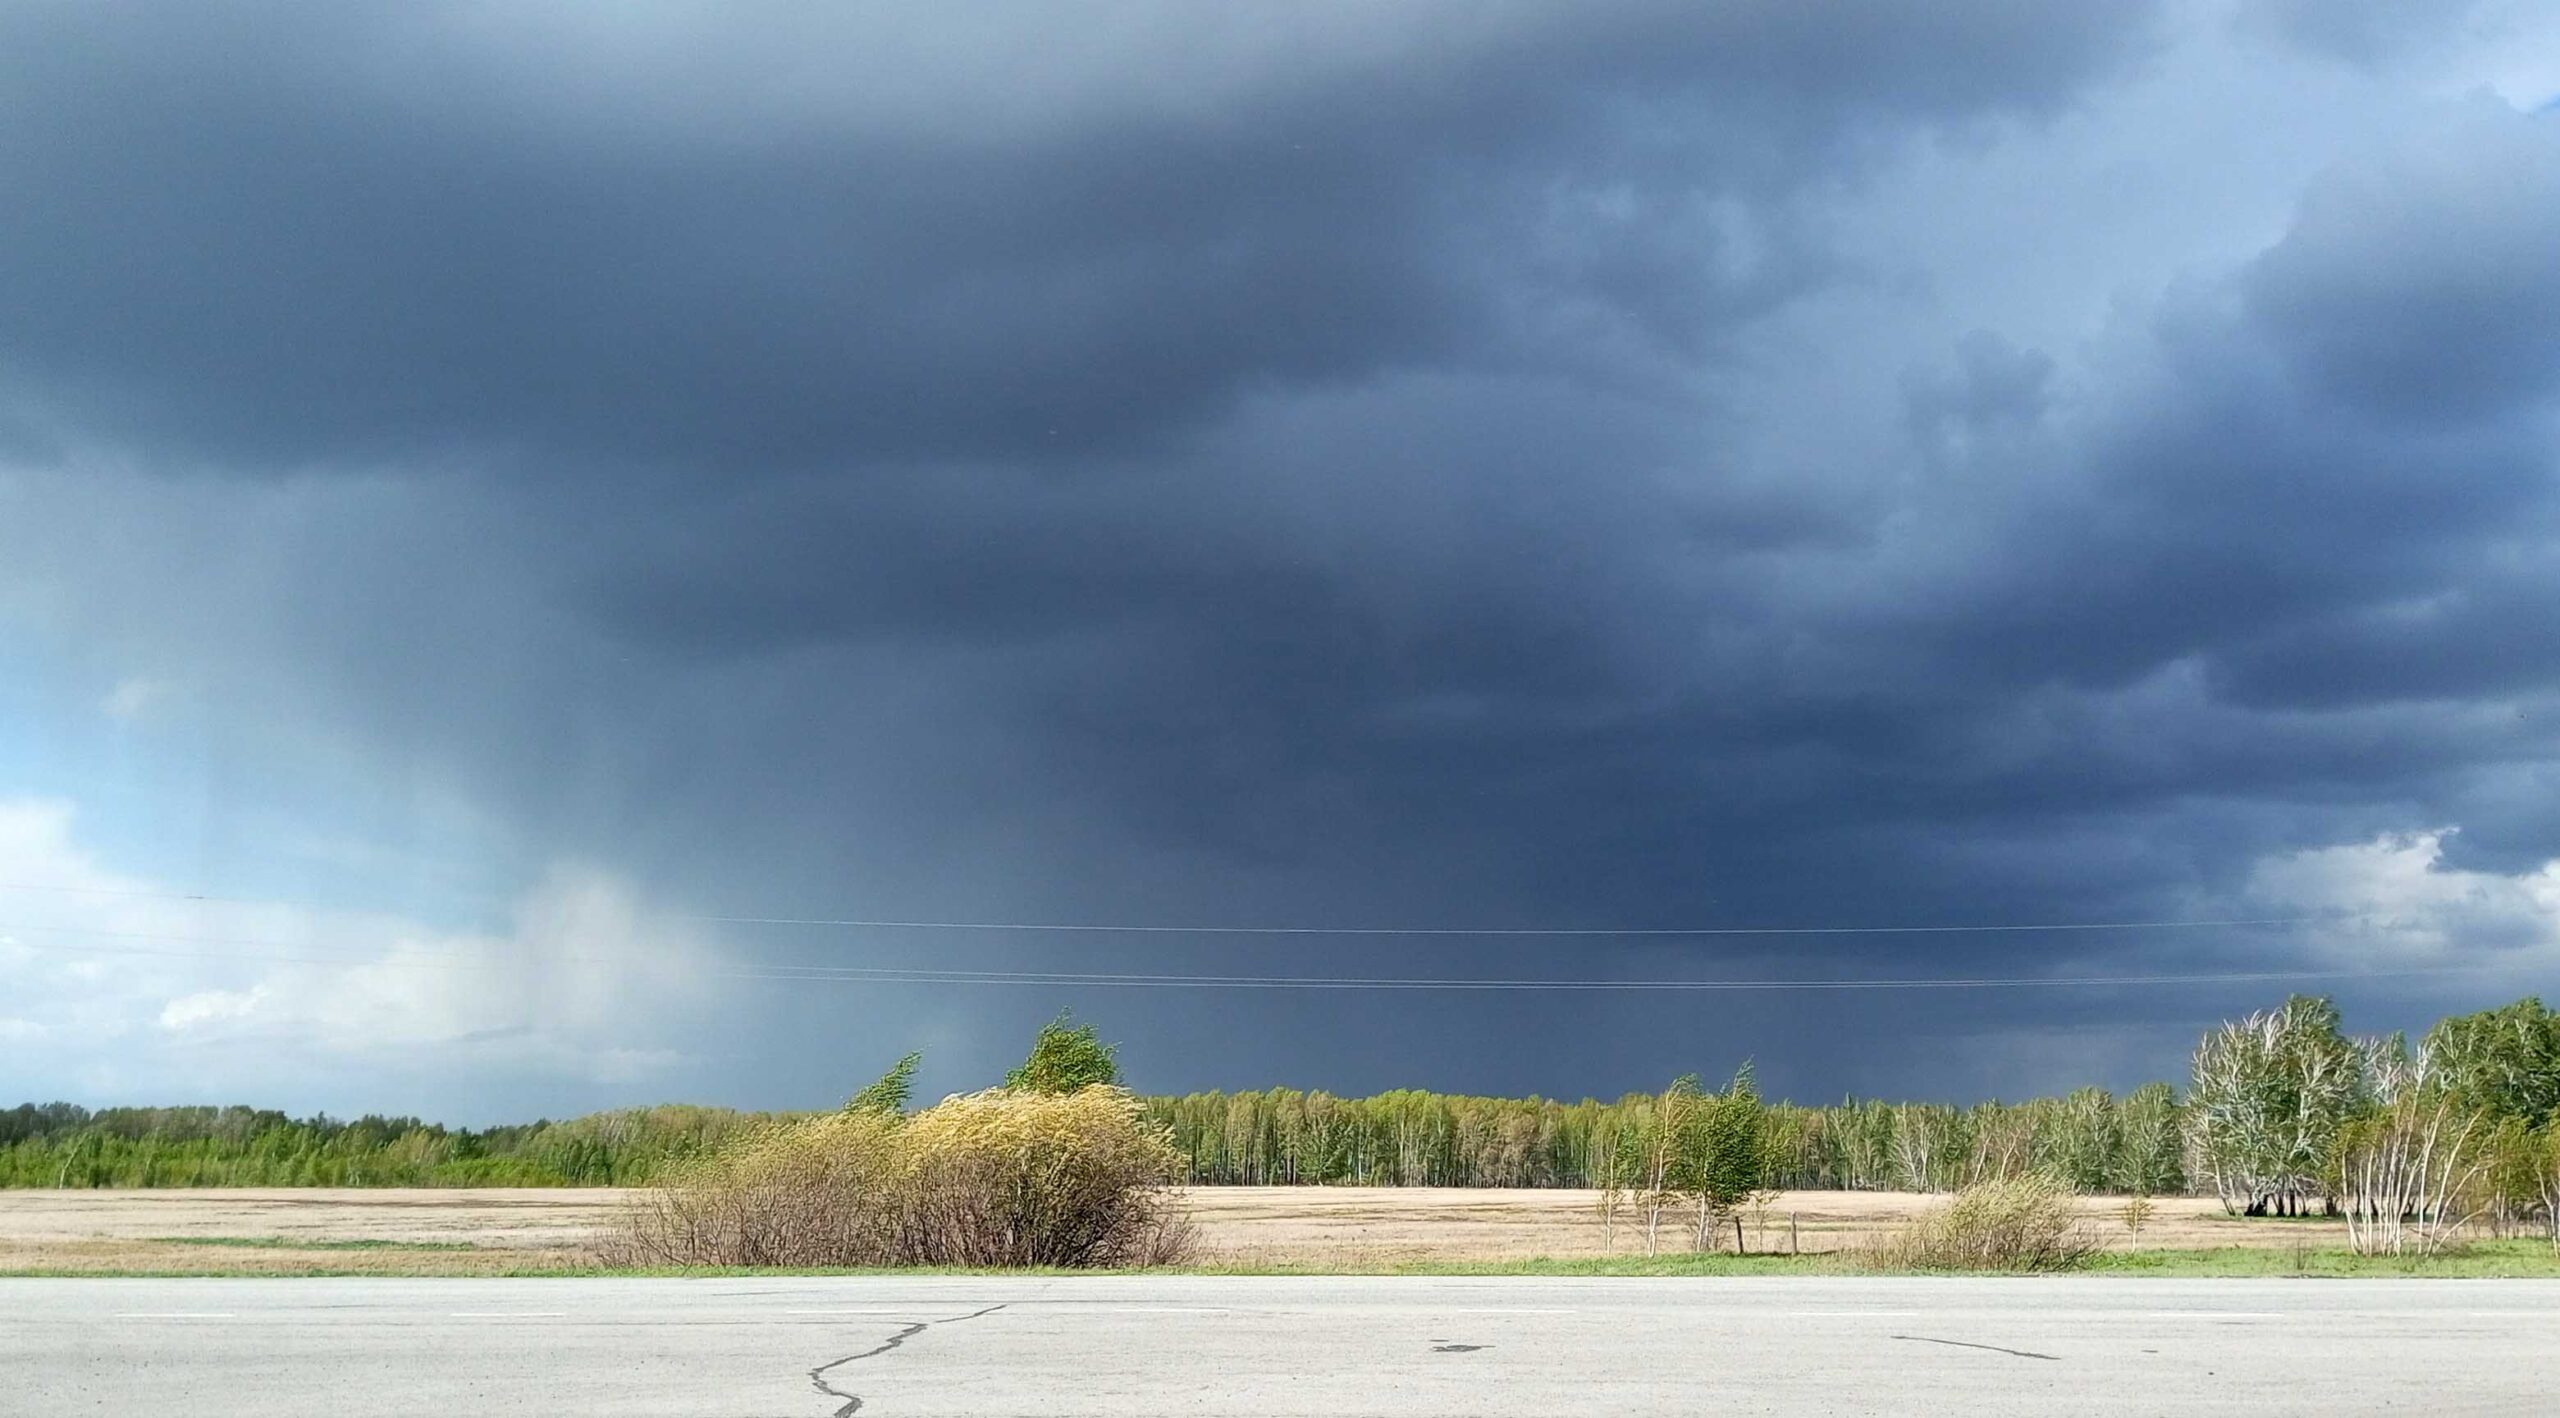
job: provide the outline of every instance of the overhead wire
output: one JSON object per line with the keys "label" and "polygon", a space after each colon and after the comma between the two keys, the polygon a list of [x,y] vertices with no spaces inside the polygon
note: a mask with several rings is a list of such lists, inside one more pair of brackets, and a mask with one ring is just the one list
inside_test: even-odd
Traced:
{"label": "overhead wire", "polygon": [[[2480,965],[2390,969],[2254,970],[2102,975],[1729,978],[1616,978],[1251,975],[1187,972],[1112,972],[750,962],[699,969],[705,977],[785,981],[1001,986],[1286,990],[1613,991],[1788,991],[2158,987],[2402,977],[2469,972]],[[642,912],[644,918],[696,924],[902,931],[1221,937],[1648,939],[2057,933],[2272,928],[2357,918],[2301,916],[1960,924],[1646,927],[1458,927],[1052,922]],[[166,945],[254,946],[309,951],[314,943],[261,937],[133,931],[32,923],[0,926],[0,931],[157,943],[153,945],[47,945],[43,949],[278,964],[412,968],[457,964],[501,968],[508,964],[481,953],[403,944],[386,954],[286,955],[167,950]],[[313,903],[139,888],[0,882],[0,891],[41,892],[217,904],[307,906]],[[544,952],[542,960],[628,965],[625,958]]]}
{"label": "overhead wire", "polygon": [[[943,985],[1286,990],[1631,992],[1708,992],[2160,987],[2397,978],[2473,973],[2489,965],[2177,972],[2152,974],[1741,978],[1626,978],[1335,976],[964,969],[920,966],[859,966],[768,962],[687,967],[701,977],[772,981]],[[262,952],[172,950],[148,945],[47,945],[28,948],[248,963],[358,967],[427,968],[460,965],[501,970],[518,964],[479,952],[405,944],[376,955],[284,955]],[[0,924],[0,940],[10,932],[77,935],[95,939],[226,946],[255,945],[309,951],[311,943],[257,938],[118,931],[53,925]],[[543,952],[536,962],[631,964],[623,957],[585,953]]]}
{"label": "overhead wire", "polygon": [[[1960,934],[2073,933],[2136,930],[2268,928],[2312,924],[2343,919],[2334,915],[1965,924],[1616,927],[1474,927],[1454,926],[1201,924],[1009,921],[641,912],[643,918],[698,924],[956,932],[1222,936],[1529,938],[1683,938]],[[206,893],[0,882],[0,891],[33,891],[206,903],[309,907],[318,903],[276,901]]]}

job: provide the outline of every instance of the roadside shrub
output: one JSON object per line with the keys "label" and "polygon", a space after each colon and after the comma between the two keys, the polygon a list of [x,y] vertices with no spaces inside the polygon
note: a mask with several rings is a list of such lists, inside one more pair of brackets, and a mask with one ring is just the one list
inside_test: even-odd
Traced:
{"label": "roadside shrub", "polygon": [[1140,1101],[1117,1087],[1089,1086],[1066,1094],[995,1090],[952,1098],[910,1120],[901,1139],[905,1174],[902,1258],[918,1264],[1102,1267],[1164,1263],[1188,1251],[1188,1223],[1166,1188],[1180,1171],[1181,1159],[1164,1137],[1143,1124]]}
{"label": "roadside shrub", "polygon": [[2098,1248],[2098,1241],[2076,1214],[2071,1191],[2058,1180],[2033,1174],[1980,1183],[1964,1189],[1870,1250],[1869,1259],[1880,1267],[1898,1270],[2044,1272],[2080,1269]]}
{"label": "roadside shrub", "polygon": [[929,1265],[1105,1267],[1169,1263],[1188,1253],[1188,1221],[1170,1187],[1180,1160],[1160,1133],[1143,1124],[1138,1101],[1118,1088],[1094,1086],[1067,1095],[997,1091],[955,1097],[908,1119],[879,1109],[850,1110],[774,1126],[684,1169],[636,1202],[602,1252],[606,1263],[815,1267]]}
{"label": "roadside shrub", "polygon": [[902,1124],[895,1116],[872,1111],[848,1111],[767,1126],[709,1155],[678,1166],[660,1184],[637,1197],[601,1250],[607,1264],[844,1267],[887,1265],[897,1261],[903,1164],[898,1143]]}

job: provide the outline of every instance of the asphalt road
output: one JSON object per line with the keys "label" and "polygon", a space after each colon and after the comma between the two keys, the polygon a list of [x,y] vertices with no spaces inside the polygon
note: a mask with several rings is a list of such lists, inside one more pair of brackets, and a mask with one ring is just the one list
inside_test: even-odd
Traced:
{"label": "asphalt road", "polygon": [[731,1280],[0,1280],[0,1411],[12,1415],[173,1412],[204,1418],[238,1415],[674,1415],[743,1418],[973,1414],[1381,1414],[2278,1413],[2336,1415],[2384,1412],[2549,1414],[2560,1407],[2560,1283],[2483,1281],[1334,1278],[776,1279]]}

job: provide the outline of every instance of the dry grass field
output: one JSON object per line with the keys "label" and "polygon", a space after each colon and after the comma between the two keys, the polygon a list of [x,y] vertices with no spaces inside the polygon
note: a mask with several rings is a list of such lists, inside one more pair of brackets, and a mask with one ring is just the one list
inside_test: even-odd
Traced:
{"label": "dry grass field", "polygon": [[[163,1271],[283,1274],[313,1271],[465,1275],[580,1265],[586,1245],[611,1222],[628,1193],[609,1189],[172,1189],[131,1191],[0,1191],[0,1270]],[[1189,1194],[1205,1263],[1298,1268],[1362,1268],[1400,1263],[1596,1257],[1608,1254],[1594,1192],[1407,1188],[1202,1188]],[[1779,1194],[1745,1229],[1752,1250],[1820,1252],[1855,1246],[1906,1221],[1935,1198],[1897,1193],[1795,1192]],[[2141,1236],[2145,1248],[2337,1245],[2344,1234],[2333,1222],[2230,1219],[2210,1198],[2162,1198]],[[2088,1198],[2082,1204],[2094,1231],[2119,1249],[2128,1243],[2117,1198]],[[1622,1219],[1615,1250],[1641,1252],[1641,1232]]]}
{"label": "dry grass field", "polygon": [[[1298,1264],[1321,1261],[1470,1260],[1595,1257],[1611,1253],[1594,1191],[1407,1188],[1218,1188],[1191,1193],[1207,1256],[1250,1263]],[[1745,1241],[1753,1251],[1825,1252],[1851,1247],[1895,1228],[1942,1198],[1908,1193],[1783,1192],[1745,1222]],[[2227,1217],[2210,1198],[2162,1198],[2141,1233],[2144,1247],[2288,1246],[2307,1234],[2315,1245],[2343,1239],[2343,1227],[2324,1223],[2252,1221]],[[2093,1230],[2118,1246],[2126,1242],[2120,1199],[2092,1197],[2081,1203]],[[1642,1251],[1639,1225],[1622,1212],[1613,1247],[1620,1254]],[[1685,1249],[1685,1238],[1670,1233],[1665,1246]]]}

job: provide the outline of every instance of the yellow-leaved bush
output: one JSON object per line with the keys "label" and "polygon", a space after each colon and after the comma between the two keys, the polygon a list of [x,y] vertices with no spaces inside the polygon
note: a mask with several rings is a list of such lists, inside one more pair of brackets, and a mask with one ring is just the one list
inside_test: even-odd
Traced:
{"label": "yellow-leaved bush", "polygon": [[1868,1249],[1866,1260],[1880,1268],[1923,1271],[2045,1272],[2077,1269],[2087,1264],[2099,1245],[2077,1212],[2070,1188],[2051,1177],[2031,1174],[1976,1183],[1920,1216],[1900,1233]]}
{"label": "yellow-leaved bush", "polygon": [[1162,1132],[1145,1124],[1138,1100],[1120,1088],[1096,1085],[1064,1095],[1002,1089],[954,1097],[911,1117],[857,1110],[773,1125],[683,1168],[636,1201],[603,1250],[611,1264],[836,1267],[913,1265],[1115,1267],[1171,1263],[1188,1253],[1192,1233],[1174,1182],[1182,1161]]}

